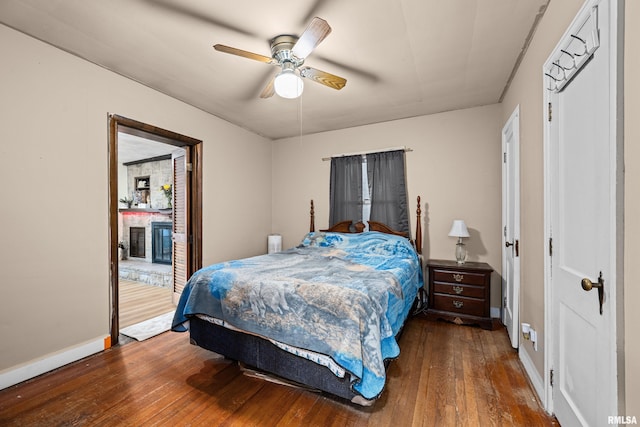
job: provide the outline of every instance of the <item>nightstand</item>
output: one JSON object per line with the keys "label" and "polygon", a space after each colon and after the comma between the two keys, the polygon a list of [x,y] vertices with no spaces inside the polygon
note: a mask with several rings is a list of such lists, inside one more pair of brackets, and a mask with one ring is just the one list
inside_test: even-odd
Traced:
{"label": "nightstand", "polygon": [[428,307],[426,313],[429,318],[447,320],[459,324],[475,324],[480,326],[484,329],[493,329],[494,323],[490,315],[490,300],[491,276],[493,269],[487,263],[473,262],[467,262],[459,265],[456,261],[442,260],[429,260],[427,264],[428,276]]}

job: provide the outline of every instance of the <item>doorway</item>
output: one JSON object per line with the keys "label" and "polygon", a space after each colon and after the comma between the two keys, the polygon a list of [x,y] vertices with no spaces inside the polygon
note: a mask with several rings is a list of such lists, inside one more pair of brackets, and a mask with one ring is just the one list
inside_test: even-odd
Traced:
{"label": "doorway", "polygon": [[[122,265],[129,262],[128,252],[133,249],[143,271],[152,265],[168,268],[170,281],[168,291],[174,302],[181,292],[188,277],[202,265],[201,251],[202,245],[201,233],[202,221],[200,209],[202,197],[201,141],[179,134],[117,115],[109,115],[109,189],[111,320],[110,333],[112,346],[118,343],[120,328],[120,292],[131,282],[120,279]],[[119,150],[120,146],[134,148],[125,152],[138,152],[139,161],[128,159],[128,166],[124,166],[125,151]],[[146,144],[165,151],[160,155],[154,155],[145,150]],[[126,168],[134,168],[135,173],[128,173]],[[122,239],[123,234],[130,239]],[[134,237],[130,237],[133,229]]]}
{"label": "doorway", "polygon": [[520,264],[519,250],[520,230],[520,184],[519,147],[520,143],[519,130],[519,105],[512,114],[502,130],[502,145],[503,155],[502,178],[502,200],[503,210],[502,215],[503,235],[502,258],[502,293],[503,297],[502,310],[502,320],[507,330],[513,348],[519,348],[519,332]]}

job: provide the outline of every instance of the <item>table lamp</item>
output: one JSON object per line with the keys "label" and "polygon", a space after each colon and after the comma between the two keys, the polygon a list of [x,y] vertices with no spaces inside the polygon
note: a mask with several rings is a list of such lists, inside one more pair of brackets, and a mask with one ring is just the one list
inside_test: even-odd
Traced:
{"label": "table lamp", "polygon": [[470,236],[466,225],[464,220],[454,220],[450,231],[448,236],[453,237],[457,237],[458,239],[455,252],[456,256],[456,260],[458,264],[464,264],[467,254],[465,246],[462,239]]}

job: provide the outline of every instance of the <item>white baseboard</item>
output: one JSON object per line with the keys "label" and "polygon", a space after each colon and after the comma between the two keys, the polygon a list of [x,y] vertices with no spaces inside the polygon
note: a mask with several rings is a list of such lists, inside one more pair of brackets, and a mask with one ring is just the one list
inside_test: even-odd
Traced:
{"label": "white baseboard", "polygon": [[524,346],[519,346],[518,352],[520,359],[533,387],[535,391],[538,396],[540,402],[544,402],[544,381],[535,367],[532,360]]}
{"label": "white baseboard", "polygon": [[75,347],[58,352],[41,359],[28,363],[16,368],[12,368],[0,373],[0,390],[4,389],[42,374],[58,368],[86,357],[104,350],[105,348],[105,338],[100,338]]}

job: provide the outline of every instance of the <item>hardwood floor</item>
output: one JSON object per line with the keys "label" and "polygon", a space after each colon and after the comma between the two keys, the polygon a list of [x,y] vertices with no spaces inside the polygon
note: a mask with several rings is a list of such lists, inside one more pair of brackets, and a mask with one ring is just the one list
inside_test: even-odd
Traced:
{"label": "hardwood floor", "polygon": [[175,306],[172,302],[172,290],[169,288],[164,288],[134,281],[119,279],[119,321],[121,329],[141,322],[163,314],[175,310]]}
{"label": "hardwood floor", "polygon": [[539,426],[559,425],[541,407],[525,376],[516,353],[511,347],[504,329],[492,331],[427,320],[420,316],[408,320],[400,340],[401,356],[389,364],[387,385],[381,397],[372,407],[363,408],[316,393],[245,376],[236,364],[213,353],[189,344],[188,333],[167,332],[149,340],[118,346],[40,377],[0,391],[0,426],[59,426],[63,425],[118,426],[406,426]]}

